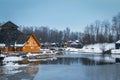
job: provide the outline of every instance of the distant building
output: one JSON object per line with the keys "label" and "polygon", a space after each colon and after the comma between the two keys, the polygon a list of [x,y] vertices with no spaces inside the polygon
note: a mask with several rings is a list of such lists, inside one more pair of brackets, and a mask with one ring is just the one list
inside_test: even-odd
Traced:
{"label": "distant building", "polygon": [[13,23],[10,21],[7,22],[1,26],[0,27],[0,48],[2,52],[25,52],[25,53],[29,52],[33,53],[31,52],[40,52],[40,47],[41,47],[40,43],[37,38],[36,38],[34,34],[25,34],[21,32],[18,30],[18,26]]}
{"label": "distant building", "polygon": [[115,47],[116,49],[120,49],[120,40],[119,40],[115,43]]}
{"label": "distant building", "polygon": [[81,43],[76,42],[72,42],[70,45],[70,47],[78,48],[82,48],[83,47]]}
{"label": "distant building", "polygon": [[73,41],[71,40],[67,42],[66,45],[68,47],[81,48],[83,47],[82,43],[78,40]]}

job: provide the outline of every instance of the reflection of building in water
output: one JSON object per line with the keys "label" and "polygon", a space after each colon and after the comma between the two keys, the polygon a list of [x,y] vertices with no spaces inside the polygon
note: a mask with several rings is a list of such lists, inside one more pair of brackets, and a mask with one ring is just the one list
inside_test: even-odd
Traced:
{"label": "reflection of building in water", "polygon": [[0,74],[0,80],[34,80],[34,74],[35,76],[38,71],[38,67],[40,66],[31,66],[23,67],[19,67],[15,66],[17,67],[4,67],[0,68],[0,73],[3,73],[2,75]]}
{"label": "reflection of building in water", "polygon": [[38,66],[31,66],[29,67],[28,67],[27,71],[30,76],[34,78],[34,75],[37,74],[38,70]]}
{"label": "reflection of building in water", "polygon": [[0,69],[0,75],[6,74],[4,72],[4,71]]}
{"label": "reflection of building in water", "polygon": [[2,70],[3,70],[5,74],[15,74],[21,72],[21,70],[19,70],[19,67],[15,67],[11,66],[13,67],[9,66],[7,67],[2,68]]}
{"label": "reflection of building in water", "polygon": [[29,62],[29,64],[33,66],[36,66],[40,64],[40,60],[34,59],[30,61],[29,59],[30,64]]}

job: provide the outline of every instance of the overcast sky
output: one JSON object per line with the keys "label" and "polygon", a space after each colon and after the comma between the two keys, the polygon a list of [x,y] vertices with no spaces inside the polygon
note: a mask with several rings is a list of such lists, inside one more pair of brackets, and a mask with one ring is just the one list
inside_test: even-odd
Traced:
{"label": "overcast sky", "polygon": [[68,27],[73,31],[82,31],[86,25],[88,25],[92,23],[96,20],[102,20],[100,21],[107,20],[111,20],[113,16],[120,12],[120,0],[0,0],[0,22],[12,21],[13,22],[18,25],[31,26],[48,26],[49,28],[64,29],[66,28],[64,27]]}

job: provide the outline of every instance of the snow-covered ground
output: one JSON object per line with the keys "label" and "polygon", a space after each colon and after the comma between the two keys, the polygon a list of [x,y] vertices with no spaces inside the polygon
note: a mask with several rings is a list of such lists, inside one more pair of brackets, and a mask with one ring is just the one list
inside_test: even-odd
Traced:
{"label": "snow-covered ground", "polygon": [[6,57],[6,55],[2,54],[0,54],[0,57]]}
{"label": "snow-covered ground", "polygon": [[52,58],[41,59],[28,59],[29,62],[40,61],[44,61],[51,60],[49,61],[56,60],[58,58],[56,57],[54,57]]}
{"label": "snow-covered ground", "polygon": [[65,49],[65,51],[70,52],[78,52],[80,50],[76,48],[69,47]]}
{"label": "snow-covered ground", "polygon": [[41,54],[37,53],[29,53],[25,56],[29,57],[34,56],[39,56]]}
{"label": "snow-covered ground", "polygon": [[8,56],[10,57],[5,57],[3,61],[4,67],[11,66],[11,67],[14,66],[18,66],[22,67],[23,66],[28,66],[26,65],[20,65],[17,63],[13,63],[16,61],[22,61],[24,59],[22,57],[12,56]]}
{"label": "snow-covered ground", "polygon": [[12,61],[20,61],[24,58],[15,56],[8,56],[10,57],[5,57],[3,61],[3,62]]}
{"label": "snow-covered ground", "polygon": [[102,53],[102,51],[106,51],[111,49],[115,49],[115,43],[102,43],[104,44],[96,43],[98,44],[94,44],[86,45],[82,48],[81,49],[68,47],[68,48],[65,49],[65,51],[74,52],[89,53]]}
{"label": "snow-covered ground", "polygon": [[43,52],[43,50],[39,53],[29,53],[28,52],[27,57],[39,56],[47,54],[56,54],[56,52],[51,51],[53,50],[46,50],[48,49],[44,50]]}
{"label": "snow-covered ground", "polygon": [[82,49],[88,50],[86,49],[91,50],[97,52],[105,50],[103,51],[106,51],[111,49],[115,49],[115,44],[113,43],[102,43],[104,44],[96,43],[98,44],[85,45]]}

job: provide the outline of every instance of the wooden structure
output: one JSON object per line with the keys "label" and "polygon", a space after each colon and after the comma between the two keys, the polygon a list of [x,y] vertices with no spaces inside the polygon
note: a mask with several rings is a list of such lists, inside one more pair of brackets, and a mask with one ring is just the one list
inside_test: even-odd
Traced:
{"label": "wooden structure", "polygon": [[23,48],[23,52],[40,52],[40,44],[38,40],[37,39],[33,33],[31,36],[30,34],[30,36]]}
{"label": "wooden structure", "polygon": [[0,48],[2,52],[7,52],[5,53],[12,52],[19,52],[28,53],[28,52],[32,53],[36,52],[34,53],[39,52],[40,52],[40,50],[41,46],[39,41],[38,40],[35,36],[34,34],[25,34],[21,32],[18,30],[18,26],[13,23],[9,21],[8,22],[4,24],[1,26],[0,27],[0,44],[5,44],[5,46],[3,46]]}

